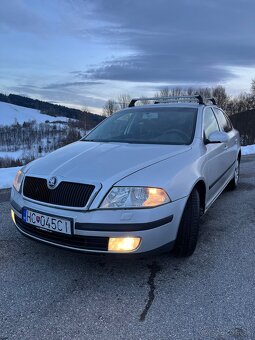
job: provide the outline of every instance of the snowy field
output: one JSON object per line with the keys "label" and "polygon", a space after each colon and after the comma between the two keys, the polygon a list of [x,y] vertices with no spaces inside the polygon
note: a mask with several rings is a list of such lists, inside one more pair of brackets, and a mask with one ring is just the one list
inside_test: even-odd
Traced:
{"label": "snowy field", "polygon": [[[6,188],[10,188],[12,185],[12,183],[16,173],[21,167],[12,167],[10,168],[0,168],[0,189]],[[255,154],[255,144],[253,145],[243,146],[242,149],[242,155],[244,155]]]}
{"label": "snowy field", "polygon": [[255,144],[251,145],[243,146],[241,148],[242,155],[244,155],[255,154]]}
{"label": "snowy field", "polygon": [[9,151],[0,151],[0,158],[4,158],[7,157],[11,159],[16,160],[22,157],[24,151],[22,150],[18,150],[13,152]]}
{"label": "snowy field", "polygon": [[10,188],[12,185],[13,180],[17,171],[22,167],[12,167],[10,168],[0,168],[0,189],[6,188]]}
{"label": "snowy field", "polygon": [[0,102],[0,125],[11,125],[18,122],[20,124],[22,124],[29,121],[36,120],[37,123],[43,123],[47,120],[51,122],[54,121],[60,121],[67,122],[69,118],[63,117],[55,117],[44,114],[43,114],[38,110],[28,108],[11,104],[3,102]]}

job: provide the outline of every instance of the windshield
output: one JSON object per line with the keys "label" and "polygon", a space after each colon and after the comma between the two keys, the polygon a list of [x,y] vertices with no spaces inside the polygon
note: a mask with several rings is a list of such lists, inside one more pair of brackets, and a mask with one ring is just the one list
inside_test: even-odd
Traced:
{"label": "windshield", "polygon": [[193,140],[196,122],[197,112],[197,108],[176,107],[166,108],[162,108],[127,109],[129,110],[120,111],[109,118],[102,123],[90,133],[81,140],[85,141],[108,142],[136,143],[149,144],[163,144],[186,145],[190,144]]}

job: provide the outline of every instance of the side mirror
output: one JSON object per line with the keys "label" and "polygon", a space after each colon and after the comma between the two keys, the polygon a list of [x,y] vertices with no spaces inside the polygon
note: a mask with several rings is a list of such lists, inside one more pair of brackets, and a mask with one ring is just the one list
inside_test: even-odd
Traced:
{"label": "side mirror", "polygon": [[229,141],[229,137],[227,133],[225,132],[217,131],[215,131],[211,133],[208,138],[207,143],[227,143]]}

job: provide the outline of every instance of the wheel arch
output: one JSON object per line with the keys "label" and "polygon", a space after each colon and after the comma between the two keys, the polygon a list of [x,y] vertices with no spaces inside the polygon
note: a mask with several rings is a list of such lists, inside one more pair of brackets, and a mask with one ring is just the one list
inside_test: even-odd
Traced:
{"label": "wheel arch", "polygon": [[206,200],[206,185],[204,180],[203,179],[199,179],[195,184],[193,187],[191,192],[195,189],[197,190],[199,194],[200,202],[201,212],[203,213],[205,212]]}
{"label": "wheel arch", "polygon": [[239,150],[238,156],[238,160],[240,163],[241,159],[241,150]]}

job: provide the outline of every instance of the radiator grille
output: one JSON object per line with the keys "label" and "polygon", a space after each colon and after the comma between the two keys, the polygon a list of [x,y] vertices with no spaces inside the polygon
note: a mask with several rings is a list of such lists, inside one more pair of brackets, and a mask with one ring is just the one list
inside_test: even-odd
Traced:
{"label": "radiator grille", "polygon": [[76,207],[85,207],[91,195],[95,188],[95,186],[86,184],[67,182],[63,181],[54,189],[49,189],[47,185],[47,179],[26,176],[24,182],[23,191],[23,195],[34,200],[51,204],[63,206]]}

